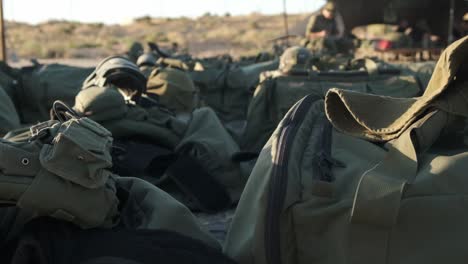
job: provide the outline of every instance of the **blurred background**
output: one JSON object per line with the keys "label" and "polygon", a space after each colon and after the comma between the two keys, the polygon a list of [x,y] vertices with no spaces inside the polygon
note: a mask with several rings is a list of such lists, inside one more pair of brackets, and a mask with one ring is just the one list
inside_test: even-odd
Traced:
{"label": "blurred background", "polygon": [[[154,42],[164,48],[170,48],[177,44],[178,49],[197,57],[206,57],[228,54],[234,57],[251,56],[267,50],[271,50],[273,40],[287,34],[303,36],[309,17],[325,4],[325,0],[175,0],[40,0],[3,0],[7,56],[10,62],[33,58],[50,59],[66,58],[71,59],[97,59],[113,54],[126,52],[134,42]],[[468,0],[337,0],[337,6],[345,24],[347,33],[362,39],[369,38],[369,30],[358,26],[373,24],[381,24],[398,26],[403,20],[412,25],[423,25],[426,31],[437,37],[439,45],[446,45],[450,40],[449,28],[451,21],[457,26],[468,9]],[[391,27],[378,27],[379,34],[386,34]],[[287,11],[287,23],[285,23],[284,11]]]}

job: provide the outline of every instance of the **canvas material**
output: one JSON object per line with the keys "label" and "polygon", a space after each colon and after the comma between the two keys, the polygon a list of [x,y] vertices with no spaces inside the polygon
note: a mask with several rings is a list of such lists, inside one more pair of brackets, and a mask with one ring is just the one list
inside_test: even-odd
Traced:
{"label": "canvas material", "polygon": [[184,136],[179,144],[176,148],[177,151],[183,149],[187,146],[191,146],[187,153],[199,160],[212,177],[226,188],[232,201],[236,202],[239,198],[246,180],[246,175],[243,174],[239,163],[232,161],[232,157],[235,153],[239,152],[239,148],[237,144],[223,126],[212,109],[208,108],[201,108],[194,111]]}
{"label": "canvas material", "polygon": [[122,220],[125,224],[133,228],[139,229],[162,230],[174,231],[201,241],[214,248],[220,248],[220,244],[210,235],[208,231],[203,229],[189,209],[175,199],[170,195],[157,187],[141,179],[129,177],[120,177],[116,179],[117,186],[126,190],[129,194],[128,202],[124,204],[121,214]]}
{"label": "canvas material", "polygon": [[155,68],[148,77],[147,88],[147,92],[159,95],[159,102],[176,113],[191,113],[195,106],[195,95],[196,91],[193,82],[188,75],[188,74],[181,70],[170,68]]}
{"label": "canvas material", "polygon": [[112,165],[109,152],[112,139],[110,132],[94,122],[86,118],[73,118],[63,123],[55,122],[44,123],[45,129],[41,130],[38,137],[16,142],[1,140],[2,161],[0,167],[3,181],[1,185],[2,202],[15,204],[20,208],[32,213],[32,217],[45,216],[50,216],[72,222],[84,228],[89,228],[103,226],[113,226],[117,211],[118,202],[115,193],[115,186],[109,170]]}
{"label": "canvas material", "polygon": [[279,63],[278,59],[266,62],[259,63],[241,67],[233,65],[226,65],[222,68],[208,68],[202,71],[194,71],[189,73],[193,81],[200,91],[201,95],[201,99],[206,105],[214,109],[217,114],[223,122],[227,122],[237,120],[245,120],[249,101],[250,101],[251,93],[250,89],[253,89],[259,81],[260,73],[278,68]]}
{"label": "canvas material", "polygon": [[83,68],[57,64],[50,64],[48,65],[41,65],[22,69],[20,84],[14,91],[18,110],[22,123],[27,124],[32,124],[44,121],[49,119],[49,112],[53,104],[56,100],[60,100],[72,106],[75,97],[78,93],[84,80],[94,70],[91,68]]}
{"label": "canvas material", "polygon": [[[328,99],[310,104],[307,114],[298,125],[298,131],[291,144],[287,159],[289,163],[282,176],[286,177],[284,202],[280,205],[279,226],[279,259],[275,259],[273,263],[439,263],[448,261],[452,263],[463,263],[468,256],[462,245],[466,243],[466,203],[467,183],[463,173],[466,169],[468,148],[465,143],[466,114],[457,107],[450,108],[446,105],[458,106],[460,92],[468,87],[468,82],[450,79],[446,82],[433,75],[433,83],[442,84],[439,88],[429,87],[426,96],[441,93],[436,101],[442,99],[443,103],[433,104],[415,118],[410,118],[409,125],[396,133],[400,133],[385,145],[371,142],[376,132],[370,129],[365,133],[356,134],[354,130],[335,126],[349,117],[354,122],[360,122],[357,117],[367,120],[366,114],[358,115],[347,114],[345,109],[341,118],[328,120],[325,111],[334,108],[342,109],[342,101]],[[277,130],[264,148],[246,186],[234,218],[224,251],[240,263],[272,263],[267,260],[266,238],[265,227],[271,216],[267,215],[268,194],[271,190],[272,170],[281,140]],[[324,128],[328,124],[337,128],[330,131],[330,156],[326,157],[327,163],[322,163],[320,156],[326,153],[322,143]],[[450,76],[450,70],[458,72],[456,65],[440,67],[446,71],[439,76]],[[457,52],[457,43],[448,49],[445,58],[451,57],[450,52]],[[391,109],[382,104],[373,110]],[[369,102],[379,97],[364,95]],[[402,107],[396,99],[393,106]],[[415,100],[428,100],[424,96]],[[458,96],[451,96],[453,92]]]}
{"label": "canvas material", "polygon": [[[463,223],[466,219],[466,180],[460,172],[466,170],[467,146],[458,144],[447,147],[446,142],[433,144],[434,139],[439,140],[440,124],[445,125],[447,120],[436,120],[439,125],[429,129],[430,138],[427,151],[418,154],[418,169],[415,174],[409,173],[398,162],[383,169],[391,181],[385,182],[369,172],[388,158],[389,152],[386,148],[358,138],[332,130],[330,181],[319,178],[327,167],[322,167],[320,162],[323,151],[320,134],[324,123],[328,122],[324,113],[324,104],[318,100],[310,109],[295,138],[288,160],[286,193],[279,218],[280,228],[280,260],[274,263],[439,263],[445,261],[462,264],[467,255],[461,244],[466,240]],[[263,150],[245,188],[231,226],[224,251],[240,263],[270,263],[266,257],[266,222],[270,217],[267,212],[272,170],[276,153],[275,142],[279,139],[275,133]],[[388,190],[388,185],[407,177],[412,178],[411,184],[397,185],[405,187],[400,199],[397,195],[381,196],[381,190]],[[364,187],[362,176],[368,174],[370,188]],[[392,209],[394,198],[399,202]],[[412,158],[409,163],[413,168],[415,163]],[[439,238],[446,242],[441,246]],[[381,188],[372,187],[374,182]]]}
{"label": "canvas material", "polygon": [[0,87],[0,135],[3,135],[12,130],[17,129],[20,127],[20,119],[15,107],[11,99],[7,94],[4,89]]}
{"label": "canvas material", "polygon": [[76,97],[74,109],[80,113],[98,122],[111,131],[115,138],[129,138],[138,136],[151,141],[157,144],[174,149],[180,140],[182,135],[185,130],[185,125],[179,121],[167,111],[162,111],[157,107],[145,109],[137,105],[130,105],[126,103],[122,94],[114,87],[99,87],[95,86],[82,90]]}
{"label": "canvas material", "polygon": [[77,97],[74,109],[80,113],[98,122],[112,133],[113,137],[117,139],[129,139],[136,138],[155,145],[167,148],[181,154],[188,154],[194,157],[215,180],[229,192],[232,201],[237,201],[245,182],[245,176],[242,172],[239,164],[232,161],[230,156],[239,151],[239,147],[226,130],[214,112],[208,108],[198,109],[191,113],[187,122],[180,120],[169,112],[158,107],[144,108],[137,105],[128,105],[123,99],[122,95],[114,88],[93,87],[81,91]]}
{"label": "canvas material", "polygon": [[278,123],[293,104],[303,97],[309,94],[313,94],[319,98],[324,98],[327,91],[333,88],[340,88],[346,90],[397,97],[411,97],[419,95],[422,91],[415,75],[402,73],[384,74],[378,73],[378,65],[374,62],[370,61],[373,66],[366,71],[345,71],[329,73],[320,73],[308,72],[291,75],[286,75],[276,72],[271,72],[257,88],[253,98],[249,106],[247,117],[247,126],[241,140],[241,148],[246,151],[259,152],[261,148],[265,143]]}
{"label": "canvas material", "polygon": [[[431,105],[436,104],[448,111],[455,112],[461,115],[465,115],[464,103],[458,101],[446,102],[448,97],[464,98],[465,94],[463,89],[454,89],[447,95],[443,97],[440,96],[447,88],[449,84],[455,80],[465,78],[463,74],[457,77],[457,74],[468,57],[468,36],[450,45],[441,56],[436,66],[433,74],[424,94],[418,98],[406,98],[408,99],[376,96],[337,90],[331,90],[327,96],[327,105],[334,107],[327,107],[327,115],[332,122],[338,129],[349,132],[354,135],[368,138],[374,140],[389,140],[398,136],[411,122],[415,118]],[[374,111],[368,111],[368,109],[380,109],[387,114],[381,115]],[[342,118],[343,115],[352,116],[352,119]]]}

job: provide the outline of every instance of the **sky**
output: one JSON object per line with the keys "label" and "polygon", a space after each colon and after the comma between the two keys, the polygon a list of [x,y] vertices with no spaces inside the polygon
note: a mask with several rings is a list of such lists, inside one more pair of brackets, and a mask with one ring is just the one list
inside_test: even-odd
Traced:
{"label": "sky", "polygon": [[[208,12],[215,14],[223,15],[228,12],[233,15],[244,14],[248,14],[254,12],[258,12],[266,14],[274,14],[281,13],[283,9],[283,0],[3,0],[4,4],[4,15],[7,20],[35,23],[43,22],[52,19],[62,19],[86,22],[100,22],[108,24],[122,23],[136,17],[148,15],[155,17],[177,17],[181,16],[194,17],[200,16]],[[288,13],[298,13],[311,12],[316,10],[326,1],[322,0],[287,0],[287,7]]]}

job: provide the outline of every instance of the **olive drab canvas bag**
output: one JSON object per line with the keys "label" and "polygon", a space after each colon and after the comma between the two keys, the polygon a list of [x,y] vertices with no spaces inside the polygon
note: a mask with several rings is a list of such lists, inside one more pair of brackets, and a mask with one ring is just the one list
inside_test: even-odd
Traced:
{"label": "olive drab canvas bag", "polygon": [[181,138],[185,128],[185,125],[168,112],[164,112],[159,108],[145,109],[137,105],[127,104],[123,95],[114,87],[99,87],[95,86],[84,89],[76,96],[74,108],[76,111],[90,118],[104,126],[111,131],[115,139],[134,137],[139,137],[153,142],[166,147],[173,148],[177,145]]}
{"label": "olive drab canvas bag", "polygon": [[21,123],[17,112],[15,106],[10,98],[4,89],[0,86],[0,136],[2,136],[11,130],[19,128]]}
{"label": "olive drab canvas bag", "polygon": [[14,101],[17,106],[22,123],[27,124],[32,124],[38,122],[44,121],[49,119],[49,111],[56,100],[60,100],[70,105],[73,104],[75,96],[79,92],[83,82],[86,78],[93,70],[92,68],[86,68],[70,66],[59,64],[38,65],[22,68],[18,85],[12,90]]}
{"label": "olive drab canvas bag", "polygon": [[182,70],[166,67],[168,68],[156,68],[149,74],[147,84],[147,94],[154,94],[158,95],[158,101],[166,107],[177,114],[186,113],[190,113],[199,104],[196,101],[196,90],[193,82],[188,74]]}
{"label": "olive drab canvas bag", "polygon": [[112,139],[110,132],[88,118],[80,118],[63,109],[62,104],[58,102],[54,104],[59,121],[48,121],[31,127],[30,137],[26,140],[16,141],[10,141],[0,138],[0,199],[2,203],[14,205],[30,213],[30,217],[49,216],[75,223],[84,228],[113,226],[115,218],[118,214],[117,209],[118,201],[116,195],[115,184],[110,169],[112,165],[110,151]]}
{"label": "olive drab canvas bag", "polygon": [[358,60],[354,63],[363,65],[362,70],[319,72],[311,71],[304,71],[292,72],[286,75],[279,72],[264,73],[262,81],[258,86],[250,103],[247,116],[247,125],[241,139],[241,150],[250,152],[259,153],[273,131],[292,105],[306,95],[311,94],[319,98],[323,98],[327,91],[332,88],[338,88],[393,97],[411,97],[420,95],[423,89],[418,82],[417,77],[410,73],[404,73],[399,70],[384,64],[380,65],[371,59]]}
{"label": "olive drab canvas bag", "polygon": [[213,110],[206,108],[197,109],[189,117],[187,121],[178,119],[175,115],[158,107],[145,108],[125,102],[123,95],[115,87],[91,87],[83,90],[77,95],[74,109],[79,113],[92,119],[111,131],[116,142],[113,154],[116,165],[113,169],[124,169],[115,171],[124,176],[140,177],[158,186],[162,186],[169,182],[174,183],[188,200],[193,200],[195,208],[200,208],[206,211],[217,211],[225,208],[238,200],[240,193],[245,181],[241,173],[240,164],[231,161],[231,155],[239,150],[238,146],[224,128]]}
{"label": "olive drab canvas bag", "polygon": [[[225,188],[229,198],[229,203],[233,202],[237,202],[239,198],[246,181],[247,176],[238,162],[233,161],[232,156],[240,151],[239,146],[225,129],[213,110],[207,107],[203,107],[194,111],[192,115],[184,136],[176,148],[179,153],[183,152],[199,160],[211,175]],[[210,192],[210,190],[205,191]]]}
{"label": "olive drab canvas bag", "polygon": [[0,258],[1,263],[16,264],[32,263],[41,264],[154,264],[156,259],[158,264],[203,264],[207,263],[226,264],[236,264],[218,249],[213,248],[196,239],[176,232],[165,230],[150,230],[118,229],[114,230],[100,229],[83,230],[67,223],[50,219],[39,219],[27,224],[16,242],[11,242]]}
{"label": "olive drab canvas bag", "polygon": [[259,76],[261,72],[272,70],[278,68],[278,60],[274,60],[266,62],[259,63],[241,67],[234,64],[227,64],[222,68],[210,68],[200,71],[191,71],[189,74],[200,91],[201,95],[201,100],[208,106],[214,109],[216,113],[223,122],[228,122],[238,120],[245,120],[248,105],[251,95],[251,90],[255,87],[259,80]]}
{"label": "olive drab canvas bag", "polygon": [[449,46],[441,57],[425,93],[419,98],[393,98],[339,89],[331,89],[323,102],[308,96],[297,103],[283,119],[263,150],[245,188],[230,229],[224,251],[240,263],[465,263],[468,256],[466,249],[468,229],[465,223],[468,218],[467,202],[468,182],[464,172],[468,169],[468,150],[466,135],[468,79],[467,80],[468,41],[467,37]]}

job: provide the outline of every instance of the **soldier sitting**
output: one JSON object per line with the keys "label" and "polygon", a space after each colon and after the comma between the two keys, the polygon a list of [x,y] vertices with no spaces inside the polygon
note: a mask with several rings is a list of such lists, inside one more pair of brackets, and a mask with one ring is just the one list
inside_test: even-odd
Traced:
{"label": "soldier sitting", "polygon": [[321,10],[319,14],[313,15],[309,20],[306,31],[307,47],[315,51],[326,51],[333,54],[340,53],[347,53],[352,46],[350,41],[344,38],[345,26],[342,18],[333,2],[328,2]]}

